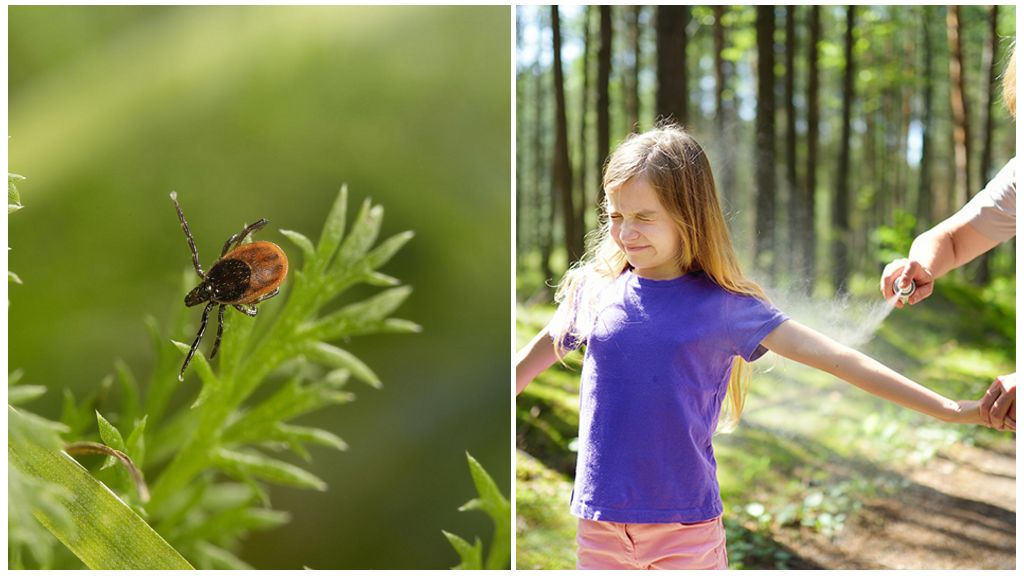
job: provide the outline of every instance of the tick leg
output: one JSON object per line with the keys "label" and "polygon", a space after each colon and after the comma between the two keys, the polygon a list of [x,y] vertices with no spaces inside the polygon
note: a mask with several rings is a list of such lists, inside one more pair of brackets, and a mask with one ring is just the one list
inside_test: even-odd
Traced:
{"label": "tick leg", "polygon": [[261,229],[269,222],[265,219],[260,219],[260,220],[244,228],[241,232],[230,237],[226,242],[221,253],[222,258],[229,250],[233,244],[239,243],[245,239],[248,235]]}
{"label": "tick leg", "polygon": [[215,341],[210,355],[210,359],[213,359],[216,355],[218,351],[224,327],[224,317],[225,305],[221,304],[219,308],[218,319],[218,329]]}
{"label": "tick leg", "polygon": [[201,267],[196,247],[185,218],[177,200],[176,192],[171,192],[170,196],[174,204],[183,230],[186,236],[190,249],[195,270],[201,279],[205,279],[205,275]]}
{"label": "tick leg", "polygon": [[215,304],[214,302],[210,302],[205,308],[203,312],[199,329],[194,341],[186,357],[179,374],[178,380],[183,382],[183,375],[197,348],[206,329],[209,312]]}
{"label": "tick leg", "polygon": [[234,307],[241,312],[251,317],[255,317],[258,313],[258,309],[254,306],[245,305],[241,304],[235,304]]}
{"label": "tick leg", "polygon": [[275,296],[279,293],[280,289],[276,287],[273,291],[266,294],[262,296],[257,300],[252,302],[253,305],[257,304],[271,298]]}

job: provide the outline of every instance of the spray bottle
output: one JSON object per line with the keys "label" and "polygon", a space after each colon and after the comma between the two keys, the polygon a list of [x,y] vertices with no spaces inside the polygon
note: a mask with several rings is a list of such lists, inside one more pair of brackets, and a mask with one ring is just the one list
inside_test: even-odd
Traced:
{"label": "spray bottle", "polygon": [[899,285],[899,280],[897,279],[893,285],[893,291],[899,298],[901,302],[905,305],[908,303],[909,297],[916,291],[916,285],[913,280],[909,280],[909,284],[902,289]]}

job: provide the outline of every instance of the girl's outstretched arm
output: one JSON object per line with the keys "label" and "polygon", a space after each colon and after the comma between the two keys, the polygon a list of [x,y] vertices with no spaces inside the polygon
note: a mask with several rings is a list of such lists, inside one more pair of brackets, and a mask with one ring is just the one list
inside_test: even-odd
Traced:
{"label": "girl's outstretched arm", "polygon": [[950,400],[894,371],[877,361],[853,349],[838,343],[824,335],[792,320],[787,320],[761,341],[765,347],[782,356],[829,373],[876,396],[947,422],[970,424],[983,424],[978,402]]}
{"label": "girl's outstretched arm", "polygon": [[523,348],[517,353],[516,374],[516,391],[517,395],[538,375],[557,361],[557,356],[554,349],[553,340],[546,328],[540,332]]}

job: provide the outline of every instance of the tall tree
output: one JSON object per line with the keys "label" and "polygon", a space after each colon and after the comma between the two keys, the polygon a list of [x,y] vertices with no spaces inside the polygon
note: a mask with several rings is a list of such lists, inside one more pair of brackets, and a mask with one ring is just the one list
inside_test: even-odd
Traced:
{"label": "tall tree", "polygon": [[609,153],[610,143],[610,108],[609,87],[611,70],[612,36],[612,22],[611,7],[607,5],[600,5],[600,43],[598,51],[597,100],[597,174],[598,206],[603,200],[602,174],[604,163]]}
{"label": "tall tree", "polygon": [[555,95],[555,118],[556,134],[553,164],[553,194],[561,199],[564,240],[568,261],[573,262],[579,259],[583,252],[582,231],[577,231],[573,198],[572,177],[569,155],[568,134],[564,83],[561,54],[561,39],[558,7],[554,4],[551,8],[554,83],[553,87]]}
{"label": "tall tree", "polygon": [[576,211],[574,215],[576,222],[577,229],[581,231],[585,230],[585,213],[589,205],[587,199],[589,195],[587,192],[589,168],[590,164],[588,152],[590,140],[587,133],[589,104],[591,99],[590,80],[591,10],[589,5],[583,8],[582,20],[583,38],[582,71],[582,88],[580,94],[580,102],[578,152],[579,177],[573,181],[578,187],[577,201],[575,205]]}
{"label": "tall tree", "polygon": [[627,20],[626,35],[629,42],[631,57],[627,60],[630,64],[627,68],[624,78],[625,90],[624,98],[626,117],[630,132],[636,133],[640,132],[639,121],[639,74],[641,62],[640,22],[641,8],[640,4],[629,7]]}
{"label": "tall tree", "polygon": [[685,126],[687,122],[687,110],[688,90],[686,61],[687,57],[687,36],[686,29],[690,15],[690,7],[677,5],[669,6],[658,6],[656,31],[657,37],[657,77],[658,83],[655,115],[660,118],[673,118],[679,123]]}
{"label": "tall tree", "polygon": [[785,190],[782,207],[783,213],[788,215],[789,233],[785,243],[787,249],[778,251],[780,255],[784,255],[783,269],[794,272],[796,250],[790,248],[799,240],[802,217],[796,215],[803,209],[802,203],[798,201],[800,194],[797,170],[797,126],[795,89],[796,69],[795,63],[796,45],[795,5],[786,6],[785,29],[786,33],[785,46],[785,100],[786,112],[785,141],[786,151]]}
{"label": "tall tree", "polygon": [[846,284],[849,273],[847,246],[850,232],[849,218],[850,202],[849,182],[850,175],[851,121],[854,92],[854,60],[853,56],[854,38],[855,10],[854,6],[848,6],[846,12],[845,53],[845,69],[843,79],[842,112],[841,121],[840,152],[838,161],[837,178],[832,208],[832,267],[834,288],[839,292],[846,292],[847,288]]}
{"label": "tall tree", "polygon": [[[982,134],[982,150],[979,169],[980,182],[987,182],[992,166],[992,149],[994,124],[993,115],[993,109],[995,101],[997,70],[995,60],[995,55],[998,49],[997,21],[998,17],[998,6],[992,4],[988,9],[989,41],[984,45],[983,54],[983,68],[988,78],[984,99],[984,124]],[[979,284],[987,284],[991,276],[991,261],[992,251],[989,251],[979,257],[974,280]]]}
{"label": "tall tree", "polygon": [[756,28],[758,61],[757,66],[758,81],[755,126],[755,154],[756,202],[755,229],[756,233],[755,250],[758,267],[766,271],[773,282],[776,270],[775,245],[775,209],[776,193],[775,170],[775,152],[774,41],[775,19],[774,6],[757,6]]}
{"label": "tall tree", "polygon": [[816,233],[815,204],[817,181],[817,160],[819,129],[819,83],[818,46],[822,39],[820,6],[815,5],[810,7],[809,20],[808,62],[806,164],[806,184],[803,191],[803,209],[800,213],[807,219],[801,223],[801,230],[803,265],[807,280],[805,291],[808,296],[812,295],[817,271],[816,262]]}
{"label": "tall tree", "polygon": [[728,130],[727,125],[732,116],[731,98],[727,100],[726,95],[730,64],[725,58],[726,42],[726,6],[716,5],[714,9],[714,25],[713,34],[715,81],[716,85],[715,94],[716,129],[717,135],[715,142],[719,157],[718,166],[720,177],[718,183],[722,202],[727,211],[736,205],[736,173],[733,156],[727,152],[735,149],[732,142],[735,137],[735,130]]}
{"label": "tall tree", "polygon": [[933,96],[934,88],[932,64],[933,56],[932,36],[930,32],[932,20],[930,16],[933,10],[927,7],[922,12],[922,76],[924,83],[924,90],[923,97],[924,111],[921,123],[921,159],[919,165],[919,182],[916,206],[916,220],[915,233],[919,234],[930,228],[933,220],[933,199],[931,167],[933,154],[932,149],[932,129],[934,122]]}
{"label": "tall tree", "polygon": [[950,97],[953,116],[954,154],[956,187],[954,201],[954,206],[963,206],[971,190],[970,155],[970,132],[964,73],[961,30],[960,7],[954,5],[947,8],[947,35],[950,52],[949,64],[950,74]]}

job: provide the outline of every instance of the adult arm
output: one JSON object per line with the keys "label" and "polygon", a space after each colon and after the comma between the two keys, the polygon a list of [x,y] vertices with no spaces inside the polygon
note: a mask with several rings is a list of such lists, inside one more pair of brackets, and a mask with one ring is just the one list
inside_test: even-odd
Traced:
{"label": "adult arm", "polygon": [[[924,300],[932,294],[935,280],[952,270],[960,267],[996,246],[999,242],[983,234],[957,214],[947,219],[914,239],[908,258],[896,260],[886,266],[881,277],[880,288],[886,300],[894,297],[893,285],[898,279],[900,286],[906,286],[911,279],[916,285],[916,291],[910,296],[908,303],[912,305]],[[900,309],[904,304],[897,301],[896,306]]]}
{"label": "adult arm", "polygon": [[873,359],[792,320],[786,320],[762,340],[762,345],[782,356],[809,366],[829,373],[878,397],[947,422],[969,424],[983,424],[978,401],[957,401],[951,400],[905,377]]}

